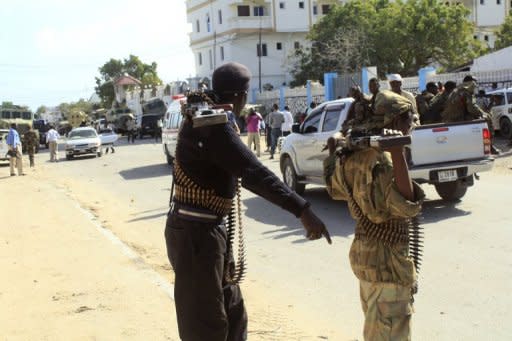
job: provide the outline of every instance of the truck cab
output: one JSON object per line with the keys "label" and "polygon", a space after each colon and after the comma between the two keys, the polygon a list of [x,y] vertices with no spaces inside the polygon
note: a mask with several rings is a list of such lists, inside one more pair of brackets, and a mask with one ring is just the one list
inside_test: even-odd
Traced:
{"label": "truck cab", "polygon": [[512,88],[505,88],[488,92],[487,95],[490,99],[491,110],[490,110],[493,124],[495,129],[500,131],[500,135],[508,139],[512,139]]}

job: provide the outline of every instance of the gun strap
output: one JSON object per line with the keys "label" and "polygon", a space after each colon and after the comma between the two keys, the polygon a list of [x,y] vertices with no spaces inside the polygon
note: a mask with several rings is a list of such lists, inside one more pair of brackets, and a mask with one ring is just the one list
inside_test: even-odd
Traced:
{"label": "gun strap", "polygon": [[[228,215],[226,228],[227,238],[227,254],[225,260],[225,281],[230,284],[236,285],[240,283],[243,279],[247,270],[246,263],[245,243],[244,243],[242,219],[241,208],[241,179],[238,177],[236,188],[236,200],[233,200],[232,207]],[[238,223],[238,243],[237,262],[234,261],[233,250],[233,242],[235,235],[236,226]]]}

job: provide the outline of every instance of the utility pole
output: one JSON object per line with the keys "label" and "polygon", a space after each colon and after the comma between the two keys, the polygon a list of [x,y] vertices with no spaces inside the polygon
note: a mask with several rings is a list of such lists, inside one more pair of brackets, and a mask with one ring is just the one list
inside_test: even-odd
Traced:
{"label": "utility pole", "polygon": [[259,86],[259,91],[261,94],[262,90],[261,73],[261,59],[263,50],[262,47],[262,23],[263,7],[259,7],[258,11],[259,13],[259,34],[258,63]]}

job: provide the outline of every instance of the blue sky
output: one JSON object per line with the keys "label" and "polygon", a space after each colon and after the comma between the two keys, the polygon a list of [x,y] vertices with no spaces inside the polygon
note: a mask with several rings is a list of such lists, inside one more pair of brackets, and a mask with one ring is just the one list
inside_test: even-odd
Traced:
{"label": "blue sky", "polygon": [[165,82],[186,78],[195,74],[193,55],[189,47],[188,28],[184,0],[102,0],[3,0],[0,7],[0,102],[7,101],[22,105],[27,105],[34,111],[41,105],[55,106],[63,102],[75,102],[82,98],[87,99],[94,93],[95,77],[99,75],[98,69],[111,58],[125,59],[131,54],[138,56],[144,63],[157,62],[159,77]]}

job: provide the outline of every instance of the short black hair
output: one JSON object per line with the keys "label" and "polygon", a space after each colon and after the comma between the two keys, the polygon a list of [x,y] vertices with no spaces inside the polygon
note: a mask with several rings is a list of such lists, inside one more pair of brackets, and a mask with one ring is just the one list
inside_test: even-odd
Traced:
{"label": "short black hair", "polygon": [[444,86],[445,90],[452,90],[456,88],[456,83],[453,81],[448,81],[444,83]]}
{"label": "short black hair", "polygon": [[289,110],[289,106],[287,104],[284,108],[285,110]]}
{"label": "short black hair", "polygon": [[16,129],[17,126],[16,123],[11,123],[10,127],[14,129]]}
{"label": "short black hair", "polygon": [[436,89],[438,88],[435,82],[429,82],[426,84],[426,88],[427,90],[432,89]]}

